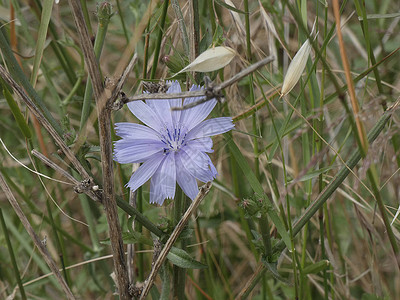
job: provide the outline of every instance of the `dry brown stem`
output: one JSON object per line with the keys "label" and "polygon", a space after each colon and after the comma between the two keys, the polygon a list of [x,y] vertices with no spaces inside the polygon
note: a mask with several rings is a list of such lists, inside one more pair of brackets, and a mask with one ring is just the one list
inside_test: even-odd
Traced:
{"label": "dry brown stem", "polygon": [[100,141],[101,157],[103,185],[103,202],[105,209],[109,230],[113,258],[120,299],[130,299],[129,290],[129,282],[122,237],[122,233],[118,217],[117,208],[114,192],[112,150],[110,124],[111,114],[106,105],[107,101],[107,97],[103,85],[99,67],[93,48],[84,18],[80,1],[76,0],[69,0],[70,5],[78,32],[80,41],[88,71],[93,84],[94,98],[95,98],[98,117]]}

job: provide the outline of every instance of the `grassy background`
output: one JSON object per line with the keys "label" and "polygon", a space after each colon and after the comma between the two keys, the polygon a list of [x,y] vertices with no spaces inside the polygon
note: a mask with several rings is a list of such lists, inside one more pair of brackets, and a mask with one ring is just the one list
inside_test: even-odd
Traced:
{"label": "grassy background", "polygon": [[[187,245],[186,251],[195,259],[207,265],[206,269],[187,269],[185,294],[188,299],[232,299],[244,292],[253,299],[397,299],[400,292],[399,265],[396,261],[399,221],[395,220],[392,226],[385,225],[385,218],[391,222],[399,204],[399,116],[396,112],[362,159],[328,200],[297,235],[293,231],[293,225],[355,152],[361,149],[362,134],[355,128],[358,121],[369,132],[387,108],[395,103],[399,96],[399,2],[394,0],[374,1],[350,0],[341,2],[343,46],[338,43],[332,1],[221,1],[171,1],[163,19],[164,1],[111,1],[114,13],[107,28],[99,26],[96,1],[82,1],[90,35],[94,37],[99,28],[105,30],[104,45],[97,44],[102,75],[114,81],[136,50],[139,58],[123,89],[128,96],[141,93],[141,79],[166,79],[211,46],[225,45],[237,50],[237,56],[222,70],[204,74],[183,74],[179,78],[183,89],[195,81],[201,85],[205,74],[218,83],[233,76],[249,65],[269,55],[275,55],[277,60],[224,90],[225,100],[214,109],[212,116],[233,116],[236,127],[232,134],[215,137],[211,158],[220,174],[184,233]],[[62,136],[98,183],[102,182],[96,113],[77,33],[68,2],[63,0],[57,5],[50,1],[12,1],[0,1],[1,30],[7,38],[17,60],[44,105],[61,126]],[[29,220],[60,268],[71,266],[62,272],[73,293],[81,299],[111,299],[116,286],[110,276],[113,266],[107,239],[109,231],[103,208],[82,194],[74,193],[73,186],[41,178],[23,167],[0,145],[0,170]],[[0,299],[15,293],[16,299],[24,296],[17,288],[18,279],[22,281],[28,299],[58,299],[62,291],[49,270],[9,204],[4,193],[0,192],[0,206],[6,227],[0,227]],[[0,137],[13,156],[30,168],[56,179],[64,179],[29,154],[35,148],[80,180],[48,133],[36,122],[15,93],[14,98],[28,126],[32,138],[16,120],[4,95],[0,100]],[[311,56],[301,79],[289,95],[279,99],[279,90],[290,61],[310,33],[314,21],[318,33]],[[167,201],[162,208],[148,204],[149,185],[145,184],[138,194],[138,209],[167,234],[173,229],[173,201]],[[133,271],[138,282],[144,281],[150,270],[153,250],[150,233],[136,222],[135,230],[143,233],[142,240],[136,241]],[[124,187],[132,171],[131,165],[116,165],[114,180],[117,195],[128,201],[129,191]],[[346,51],[360,112],[356,113],[350,101],[340,47]],[[170,281],[166,276],[173,265],[167,263],[149,298],[169,297],[164,293]],[[112,122],[137,121],[125,107],[112,114]],[[270,253],[268,241],[274,246],[284,237],[280,227],[285,229],[289,250]],[[123,232],[130,232],[127,214],[119,210]],[[76,136],[87,134],[86,143],[78,149],[74,148]],[[5,56],[2,44],[2,65],[10,68],[10,60]],[[187,39],[180,29],[181,24],[186,25]],[[16,258],[18,270],[12,265],[11,256]],[[246,283],[254,283],[251,289],[245,289]],[[91,116],[87,129],[82,125]]]}

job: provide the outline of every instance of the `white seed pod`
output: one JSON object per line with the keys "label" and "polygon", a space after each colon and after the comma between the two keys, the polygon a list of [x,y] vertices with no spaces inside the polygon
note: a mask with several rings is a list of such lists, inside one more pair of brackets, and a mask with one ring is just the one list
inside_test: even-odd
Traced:
{"label": "white seed pod", "polygon": [[234,50],[229,47],[220,46],[213,48],[209,49],[199,55],[194,61],[173,76],[181,73],[189,71],[204,72],[209,72],[217,70],[222,68],[229,64],[236,54]]}
{"label": "white seed pod", "polygon": [[282,85],[281,94],[283,96],[287,95],[293,88],[299,80],[304,70],[309,56],[311,51],[311,46],[309,40],[307,39],[298,51],[290,64],[287,71]]}

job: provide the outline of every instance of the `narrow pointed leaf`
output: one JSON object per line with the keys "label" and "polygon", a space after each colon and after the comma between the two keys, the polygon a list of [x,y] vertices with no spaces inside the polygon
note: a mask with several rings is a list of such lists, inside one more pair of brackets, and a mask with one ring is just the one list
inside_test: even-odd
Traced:
{"label": "narrow pointed leaf", "polygon": [[302,271],[303,274],[315,274],[319,273],[319,272],[327,269],[330,265],[330,264],[329,260],[321,260],[321,261],[311,264],[305,267]]}
{"label": "narrow pointed leaf", "polygon": [[209,267],[195,260],[185,251],[181,249],[174,247],[172,247],[170,252],[168,253],[167,258],[175,265],[181,268],[190,269],[203,269]]}

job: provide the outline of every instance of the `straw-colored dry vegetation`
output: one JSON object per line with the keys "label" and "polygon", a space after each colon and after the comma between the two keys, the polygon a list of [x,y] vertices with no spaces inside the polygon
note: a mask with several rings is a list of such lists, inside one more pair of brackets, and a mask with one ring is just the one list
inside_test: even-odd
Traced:
{"label": "straw-colored dry vegetation", "polygon": [[[399,206],[400,144],[398,104],[400,92],[400,30],[399,1],[284,0],[280,1],[233,0],[151,1],[96,1],[62,0],[57,4],[52,0],[10,1],[0,3],[1,34],[0,159],[0,299],[108,299],[138,297],[149,289],[148,299],[400,299],[400,222],[396,215]],[[233,59],[219,70],[207,72],[182,72],[175,77],[186,92],[192,84],[210,84],[215,87],[263,59],[264,64],[225,87],[210,117],[231,116],[236,126],[233,131],[213,138],[213,152],[210,156],[219,173],[209,192],[193,210],[187,226],[174,228],[192,201],[181,193],[161,206],[149,204],[149,182],[132,195],[126,187],[133,170],[131,164],[111,163],[110,142],[118,140],[113,124],[119,122],[138,122],[123,102],[143,92],[143,82],[164,83],[210,47],[231,47],[235,52]],[[165,260],[163,252],[174,229],[179,230],[173,250]],[[124,70],[130,70],[117,99],[110,99]],[[219,67],[225,57],[218,57],[201,68]],[[142,289],[153,267],[155,282]],[[43,157],[48,157],[56,166],[46,166]],[[113,109],[103,101],[117,102]],[[95,62],[92,44],[99,59]],[[132,70],[125,68],[133,61]]]}

